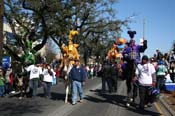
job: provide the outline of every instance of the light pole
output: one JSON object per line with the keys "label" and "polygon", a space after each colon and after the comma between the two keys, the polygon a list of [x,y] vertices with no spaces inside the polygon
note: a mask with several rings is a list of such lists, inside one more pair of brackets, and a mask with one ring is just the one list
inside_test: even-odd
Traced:
{"label": "light pole", "polygon": [[0,65],[2,65],[2,61],[3,51],[3,21],[4,7],[4,1],[2,0],[0,0]]}
{"label": "light pole", "polygon": [[146,19],[144,17],[143,22],[143,41],[145,38],[145,29]]}

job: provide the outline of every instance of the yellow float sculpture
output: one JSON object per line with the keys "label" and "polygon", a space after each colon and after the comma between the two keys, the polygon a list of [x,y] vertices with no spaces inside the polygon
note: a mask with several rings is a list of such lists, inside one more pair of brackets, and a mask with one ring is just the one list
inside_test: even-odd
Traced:
{"label": "yellow float sculpture", "polygon": [[64,55],[62,56],[64,56],[71,60],[75,60],[75,59],[79,60],[79,57],[81,56],[79,56],[77,48],[78,48],[79,44],[74,44],[73,41],[72,41],[75,35],[78,35],[78,31],[71,30],[69,34],[69,41],[67,46],[63,45],[62,45],[61,49],[62,47],[63,53]]}
{"label": "yellow float sculpture", "polygon": [[72,30],[71,30],[69,34],[69,39],[67,47],[66,45],[62,45],[61,48],[63,51],[63,57],[62,61],[61,66],[63,70],[64,76],[63,78],[65,79],[65,89],[66,93],[65,98],[65,103],[69,102],[68,101],[68,96],[70,93],[71,92],[70,89],[71,80],[69,80],[68,76],[70,70],[71,70],[73,63],[74,65],[74,60],[79,60],[80,58],[80,54],[79,56],[78,51],[77,49],[79,45],[80,44],[74,44],[72,40],[74,39],[74,36],[78,35],[78,31]]}

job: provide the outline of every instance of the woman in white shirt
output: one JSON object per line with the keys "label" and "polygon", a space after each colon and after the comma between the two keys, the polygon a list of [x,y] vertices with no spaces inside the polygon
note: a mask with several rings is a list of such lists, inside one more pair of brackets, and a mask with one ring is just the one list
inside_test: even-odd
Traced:
{"label": "woman in white shirt", "polygon": [[46,98],[51,98],[51,88],[53,80],[53,75],[55,75],[55,73],[53,69],[52,70],[49,64],[44,64],[43,71],[42,75],[43,73],[43,84],[44,94]]}

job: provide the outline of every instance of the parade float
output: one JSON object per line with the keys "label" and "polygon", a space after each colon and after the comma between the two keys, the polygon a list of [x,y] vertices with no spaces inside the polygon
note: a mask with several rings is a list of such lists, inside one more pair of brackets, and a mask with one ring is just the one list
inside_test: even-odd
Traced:
{"label": "parade float", "polygon": [[118,63],[122,63],[122,59],[123,57],[122,53],[125,47],[126,41],[126,39],[124,38],[117,38],[115,43],[114,41],[112,48],[111,46],[111,48],[108,52],[107,57],[110,61],[116,61]]}
{"label": "parade float", "polygon": [[69,33],[69,39],[68,44],[67,46],[63,44],[61,47],[61,48],[63,52],[63,57],[61,65],[62,65],[62,69],[63,69],[62,71],[64,75],[63,76],[63,77],[65,81],[65,89],[66,93],[65,98],[65,103],[69,102],[68,101],[68,95],[69,95],[71,91],[70,90],[71,82],[68,77],[68,75],[72,67],[72,64],[73,66],[75,60],[80,60],[80,56],[77,49],[79,45],[74,43],[73,42],[74,37],[77,35],[78,35],[78,31],[72,30]]}
{"label": "parade float", "polygon": [[68,45],[67,46],[63,44],[61,47],[61,48],[63,51],[63,59],[67,59],[71,61],[78,60],[80,59],[80,56],[77,49],[79,45],[80,44],[77,44],[73,43],[73,40],[74,36],[78,35],[78,31],[72,30],[69,32],[69,38]]}
{"label": "parade float", "polygon": [[28,40],[26,40],[26,50],[24,50],[24,54],[22,56],[22,61],[25,63],[23,64],[27,66],[35,63],[36,63],[36,59],[35,56],[36,58],[35,53],[37,53],[33,50],[32,49],[32,41]]}

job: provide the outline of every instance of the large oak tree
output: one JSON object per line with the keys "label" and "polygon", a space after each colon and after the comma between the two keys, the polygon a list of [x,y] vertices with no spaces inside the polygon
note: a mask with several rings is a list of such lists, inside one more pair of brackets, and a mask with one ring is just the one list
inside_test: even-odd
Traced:
{"label": "large oak tree", "polygon": [[21,47],[21,50],[24,51],[29,47],[27,43],[31,42],[35,42],[37,44],[31,48],[33,52],[36,52],[42,48],[46,43],[48,39],[52,39],[60,48],[62,44],[67,44],[69,31],[73,29],[79,31],[79,35],[74,38],[74,42],[80,44],[79,51],[85,62],[85,64],[90,56],[94,56],[98,57],[99,56],[104,57],[105,54],[111,43],[116,37],[116,35],[120,33],[122,24],[127,26],[128,20],[121,21],[117,17],[117,12],[113,9],[112,5],[117,0],[5,0],[5,11],[4,15],[7,23],[9,24],[15,39],[17,41],[14,47],[8,44],[3,46],[8,52],[10,54],[17,60],[21,59],[19,55],[14,52],[17,47]]}

